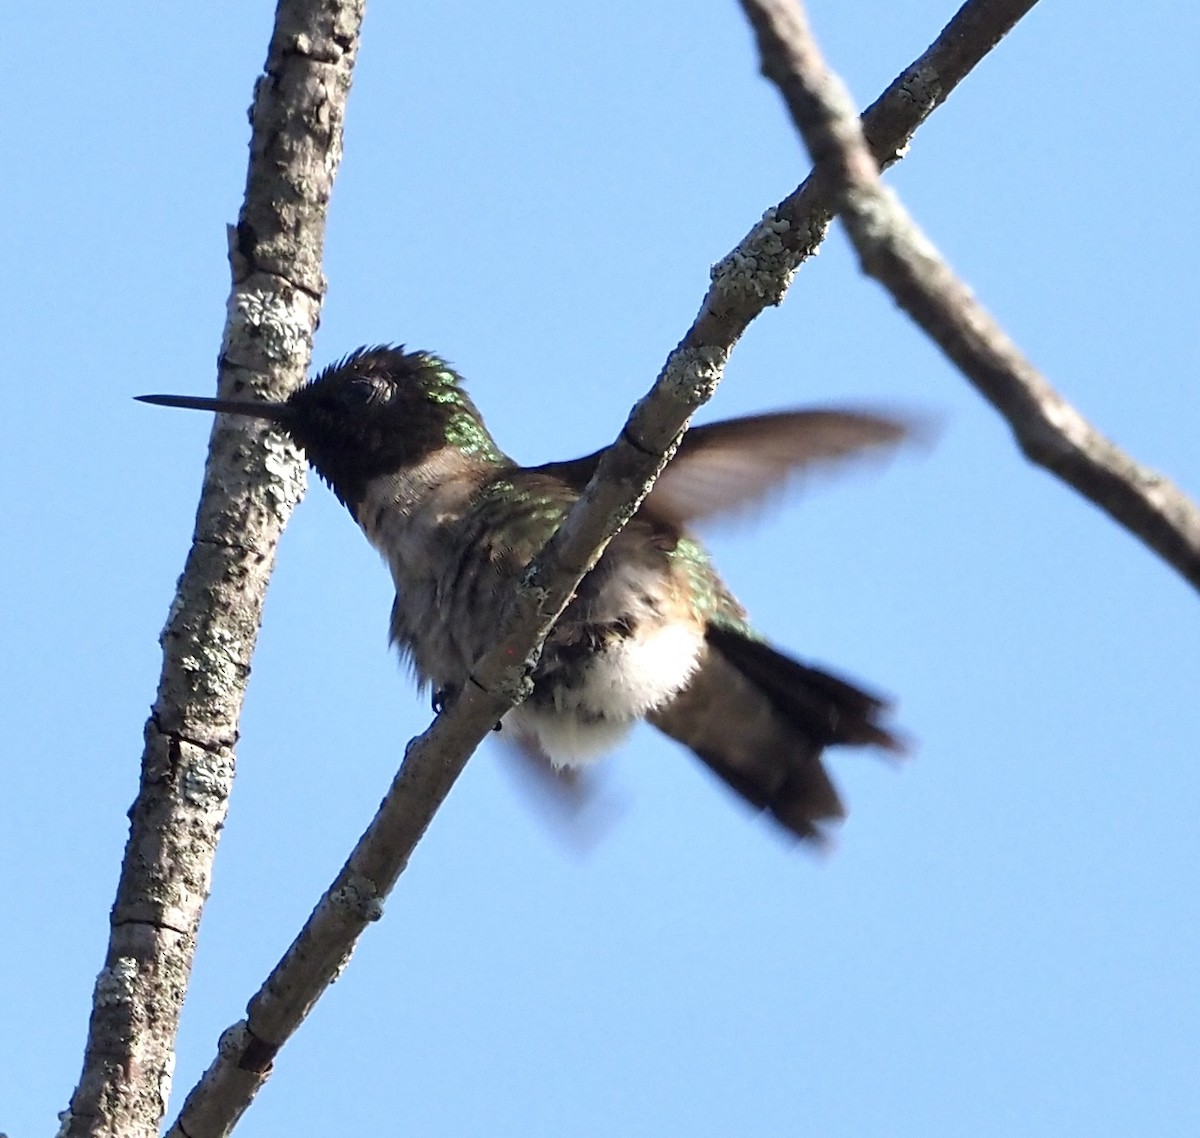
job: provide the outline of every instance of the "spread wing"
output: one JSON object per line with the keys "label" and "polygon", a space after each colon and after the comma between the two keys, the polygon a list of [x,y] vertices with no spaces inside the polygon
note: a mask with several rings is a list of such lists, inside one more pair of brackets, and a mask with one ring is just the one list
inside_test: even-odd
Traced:
{"label": "spread wing", "polygon": [[899,418],[833,409],[815,409],[734,419],[687,431],[674,458],[667,465],[644,505],[657,518],[676,526],[745,510],[761,504],[770,492],[801,472],[898,445],[911,431]]}
{"label": "spread wing", "polygon": [[[761,504],[771,491],[784,485],[794,475],[872,452],[882,453],[918,433],[915,422],[895,416],[833,408],[804,410],[751,416],[690,428],[641,508],[650,516],[679,529],[693,522],[740,512]],[[536,468],[582,489],[595,472],[602,450],[576,460]]]}

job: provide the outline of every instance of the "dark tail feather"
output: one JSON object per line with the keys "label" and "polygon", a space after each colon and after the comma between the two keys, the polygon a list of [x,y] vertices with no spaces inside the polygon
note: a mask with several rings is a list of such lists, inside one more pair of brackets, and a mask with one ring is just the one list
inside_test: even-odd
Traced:
{"label": "dark tail feather", "polygon": [[728,629],[709,627],[707,655],[686,689],[669,704],[648,717],[657,728],[692,749],[714,772],[755,807],[769,811],[784,827],[802,839],[820,842],[826,838],[822,824],[844,817],[843,805],[819,757],[825,747],[835,745],[875,745],[900,754],[905,750],[903,743],[876,720],[888,708],[884,701],[837,677],[802,664],[757,641]]}

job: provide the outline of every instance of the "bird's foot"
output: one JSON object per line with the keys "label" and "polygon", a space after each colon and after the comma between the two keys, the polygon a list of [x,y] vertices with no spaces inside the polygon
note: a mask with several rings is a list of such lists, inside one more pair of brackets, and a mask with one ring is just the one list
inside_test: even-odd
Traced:
{"label": "bird's foot", "polygon": [[[434,715],[440,715],[448,709],[458,694],[458,687],[454,685],[447,685],[440,688],[436,688],[432,691],[431,704]],[[496,722],[492,728],[492,732],[500,732],[503,728],[502,722]]]}

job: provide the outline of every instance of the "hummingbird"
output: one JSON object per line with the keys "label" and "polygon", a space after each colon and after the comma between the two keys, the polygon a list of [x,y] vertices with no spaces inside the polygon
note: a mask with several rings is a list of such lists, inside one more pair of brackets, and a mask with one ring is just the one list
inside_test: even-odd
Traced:
{"label": "hummingbird", "polygon": [[[898,754],[905,749],[900,737],[885,725],[888,703],[836,674],[791,658],[758,635],[691,529],[693,523],[756,505],[795,472],[823,463],[896,446],[911,430],[896,417],[833,408],[798,410],[733,419],[689,429],[640,507],[582,582],[546,641],[532,672],[532,692],[497,725],[525,751],[564,772],[575,771],[612,748],[642,719],[685,746],[738,795],[801,840],[821,845],[845,810],[821,757],[830,746],[871,746]],[[389,636],[441,710],[467,682],[473,665],[494,643],[505,608],[528,565],[562,522],[592,476],[604,451],[567,461],[521,467],[498,447],[455,369],[436,354],[387,345],[358,348],[279,402],[169,395],[140,395],[140,401],[268,420],[292,439],[387,563],[396,589]]]}

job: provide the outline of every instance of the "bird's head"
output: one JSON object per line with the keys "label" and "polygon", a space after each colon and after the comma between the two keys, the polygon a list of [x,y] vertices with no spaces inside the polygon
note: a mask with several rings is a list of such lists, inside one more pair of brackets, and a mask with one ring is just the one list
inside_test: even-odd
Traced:
{"label": "bird's head", "polygon": [[405,352],[402,347],[363,347],[328,367],[282,402],[255,401],[168,395],[138,396],[142,402],[246,416],[275,422],[301,448],[312,466],[343,503],[354,510],[372,479],[419,464],[434,452],[450,445],[467,454],[490,460],[500,454],[463,387],[459,376],[443,359],[425,352]]}

